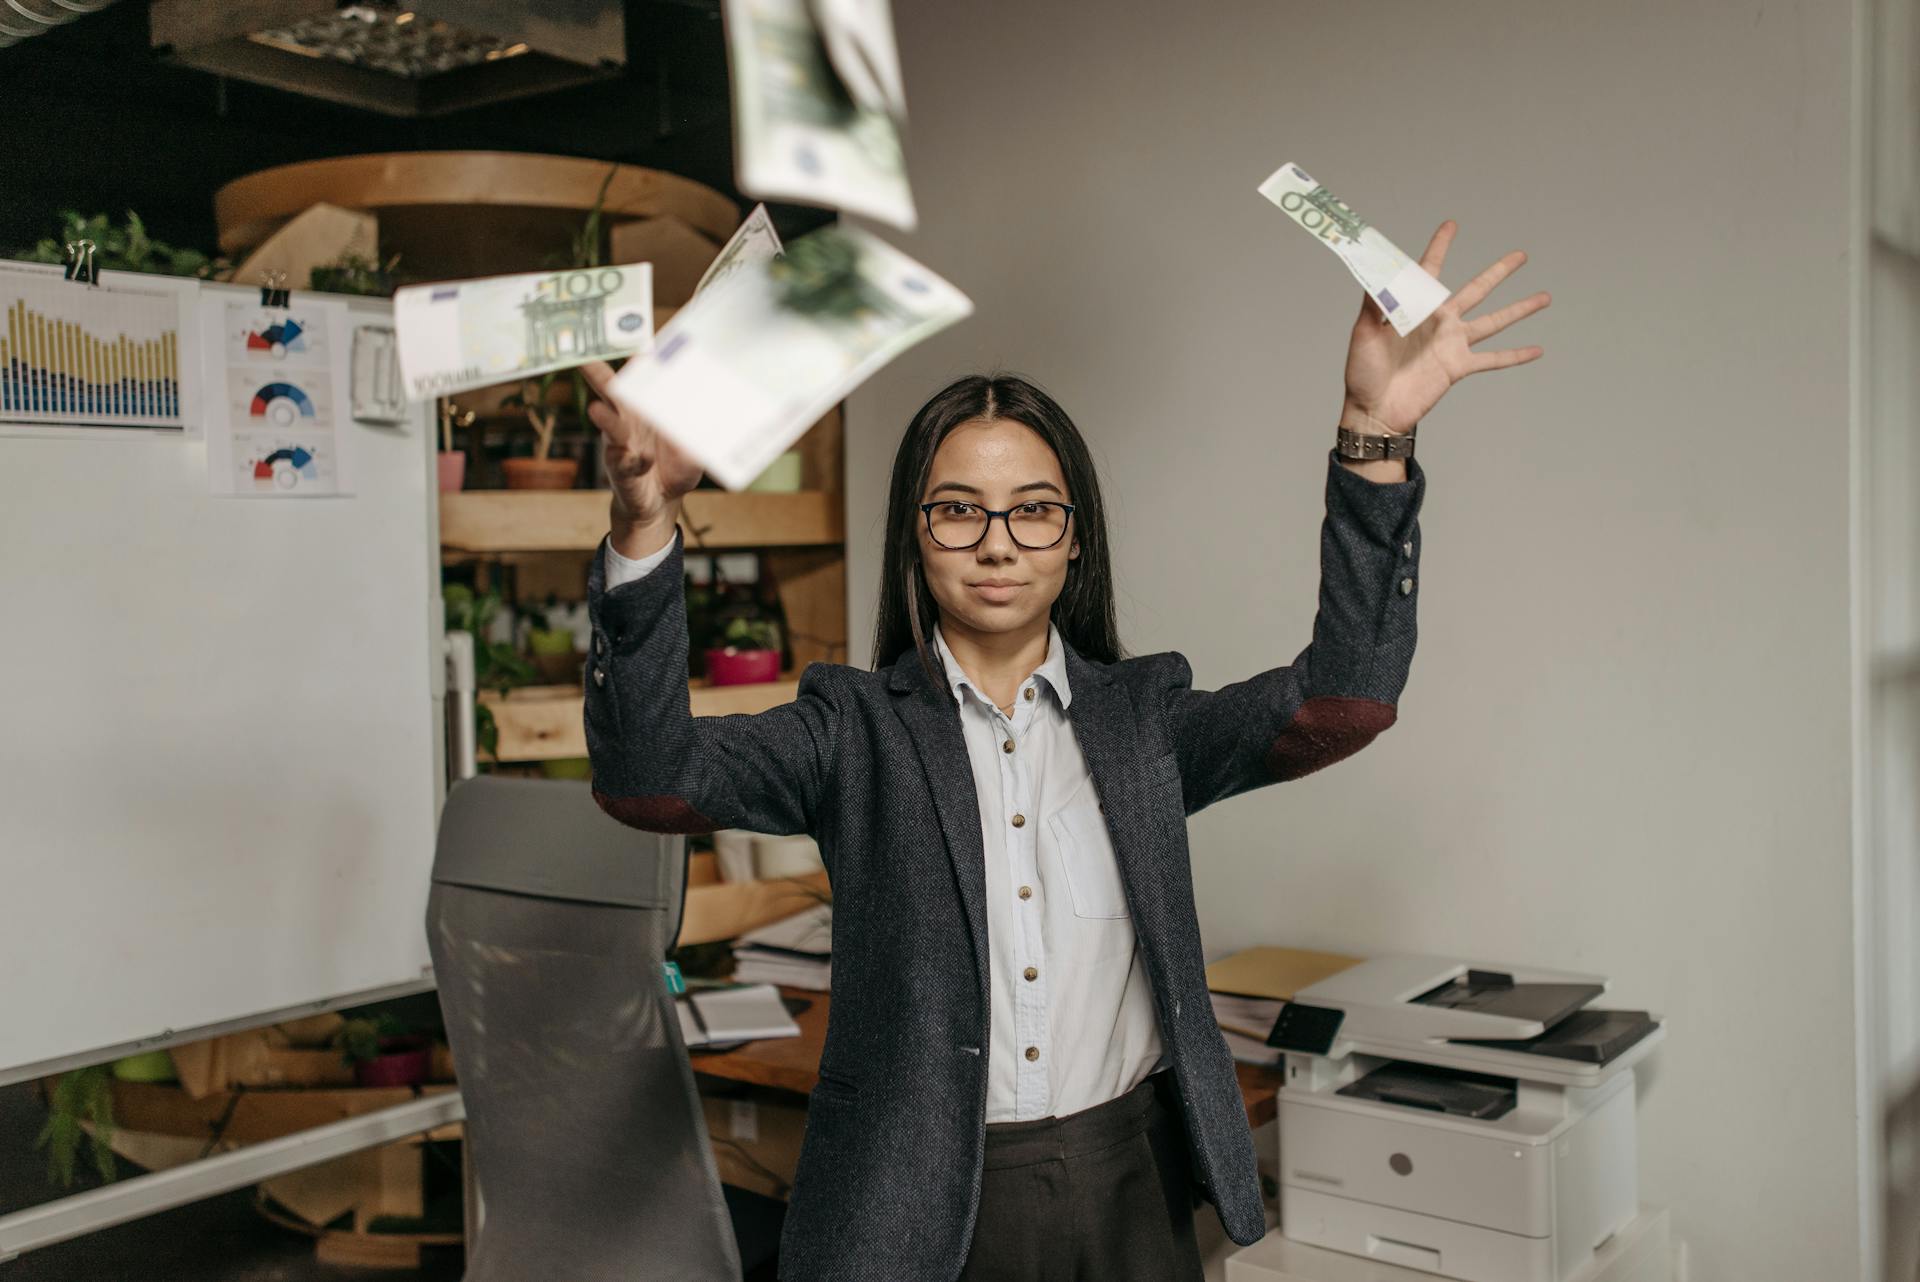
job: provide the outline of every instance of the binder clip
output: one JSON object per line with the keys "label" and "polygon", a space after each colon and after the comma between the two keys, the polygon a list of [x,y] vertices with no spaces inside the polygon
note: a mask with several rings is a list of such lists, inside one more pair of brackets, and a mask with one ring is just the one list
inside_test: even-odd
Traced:
{"label": "binder clip", "polygon": [[82,239],[75,242],[67,242],[65,246],[67,257],[65,269],[65,278],[70,281],[78,281],[91,286],[97,285],[97,271],[93,259],[96,246],[94,241]]}
{"label": "binder clip", "polygon": [[290,291],[286,286],[287,274],[283,271],[275,270],[264,273],[264,279],[261,286],[260,305],[264,307],[290,308]]}

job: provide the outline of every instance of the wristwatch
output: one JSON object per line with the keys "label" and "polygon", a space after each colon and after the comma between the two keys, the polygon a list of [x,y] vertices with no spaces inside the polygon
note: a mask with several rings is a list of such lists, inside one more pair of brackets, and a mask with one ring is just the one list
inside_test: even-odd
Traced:
{"label": "wristwatch", "polygon": [[1397,459],[1411,458],[1414,453],[1414,435],[1417,425],[1403,434],[1365,435],[1342,426],[1338,428],[1336,452],[1340,458],[1360,460]]}

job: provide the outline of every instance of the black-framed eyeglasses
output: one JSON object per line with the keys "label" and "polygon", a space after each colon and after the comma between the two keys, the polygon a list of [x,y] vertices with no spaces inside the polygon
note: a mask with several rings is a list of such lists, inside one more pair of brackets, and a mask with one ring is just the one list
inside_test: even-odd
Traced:
{"label": "black-framed eyeglasses", "polygon": [[1051,501],[1031,501],[1006,510],[992,510],[973,503],[956,500],[940,500],[921,504],[929,535],[938,546],[950,550],[970,550],[984,540],[994,517],[1001,518],[1015,544],[1026,550],[1045,550],[1056,545],[1065,535],[1075,504]]}

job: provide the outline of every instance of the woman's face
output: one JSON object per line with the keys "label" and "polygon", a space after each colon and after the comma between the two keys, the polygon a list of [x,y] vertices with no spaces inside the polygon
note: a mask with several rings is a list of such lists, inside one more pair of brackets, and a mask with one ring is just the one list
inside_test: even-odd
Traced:
{"label": "woman's face", "polygon": [[[1081,551],[1071,518],[1062,537],[1050,548],[1032,551],[1011,538],[1006,521],[993,517],[980,543],[964,551],[943,547],[931,537],[927,520],[916,511],[919,546],[926,580],[947,624],[988,634],[1045,628],[1051,606],[1062,590],[1069,561]],[[936,524],[966,517],[972,509],[1022,510],[1012,518],[1026,543],[1042,542],[1046,510],[1023,506],[1043,502],[1072,503],[1056,454],[1031,427],[1008,419],[972,420],[953,429],[938,447],[921,501],[960,504],[967,507],[934,510]]]}

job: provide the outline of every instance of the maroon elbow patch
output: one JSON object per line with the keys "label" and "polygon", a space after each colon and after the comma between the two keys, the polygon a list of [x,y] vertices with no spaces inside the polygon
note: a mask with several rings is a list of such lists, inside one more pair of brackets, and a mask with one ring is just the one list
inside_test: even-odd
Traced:
{"label": "maroon elbow patch", "polygon": [[609,815],[624,824],[643,830],[661,833],[682,834],[711,833],[721,826],[700,813],[681,798],[669,795],[659,795],[636,797],[613,797],[594,789],[592,794],[597,804]]}
{"label": "maroon elbow patch", "polygon": [[1303,704],[1290,724],[1274,741],[1265,755],[1268,768],[1279,782],[1296,779],[1355,754],[1396,721],[1397,712],[1393,705],[1375,700],[1340,697],[1317,697]]}

